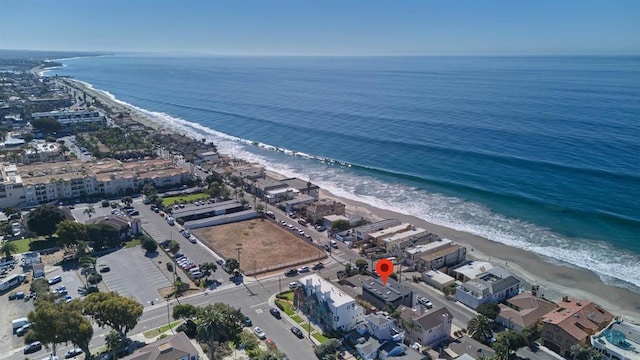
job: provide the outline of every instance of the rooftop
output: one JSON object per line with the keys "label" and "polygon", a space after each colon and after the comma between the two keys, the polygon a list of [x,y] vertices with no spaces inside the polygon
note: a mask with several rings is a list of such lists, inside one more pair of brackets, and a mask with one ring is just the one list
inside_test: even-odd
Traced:
{"label": "rooftop", "polygon": [[186,335],[182,332],[178,332],[177,334],[164,338],[158,340],[144,347],[137,350],[132,354],[122,359],[126,360],[175,360],[182,359],[188,356],[190,358],[198,356],[198,351]]}
{"label": "rooftop", "polygon": [[613,320],[614,316],[610,313],[591,301],[576,299],[568,297],[564,297],[562,301],[557,304],[559,308],[548,313],[542,318],[545,323],[559,326],[576,339],[581,340],[588,336],[590,332],[597,331]]}
{"label": "rooftop", "polygon": [[503,304],[499,304],[500,310],[499,317],[508,320],[522,328],[530,327],[546,314],[558,307],[557,305],[549,301],[537,297],[528,292],[523,292],[506,301],[511,305],[511,307]]}
{"label": "rooftop", "polygon": [[316,274],[312,274],[299,279],[299,283],[305,286],[305,291],[312,289],[316,292],[316,296],[321,297],[325,296],[326,293],[330,297],[323,299],[327,302],[333,303],[336,308],[349,303],[355,302],[354,298],[348,295],[328,281]]}
{"label": "rooftop", "polygon": [[467,277],[465,278],[471,279],[475,279],[479,275],[493,268],[494,266],[491,262],[478,261],[471,261],[452,270]]}
{"label": "rooftop", "polygon": [[386,285],[383,284],[381,279],[368,276],[364,276],[356,275],[346,280],[354,284],[360,284],[362,288],[372,295],[381,299],[387,302],[394,302],[412,293],[411,288],[402,284],[391,278],[388,278]]}
{"label": "rooftop", "polygon": [[400,220],[394,219],[386,219],[377,222],[360,226],[354,229],[357,232],[368,234],[372,232],[378,231],[383,229],[401,224]]}
{"label": "rooftop", "polygon": [[620,321],[616,321],[606,328],[597,334],[591,337],[591,344],[598,349],[607,349],[607,351],[618,354],[618,357],[628,359],[640,359],[640,325],[633,324],[628,322]]}

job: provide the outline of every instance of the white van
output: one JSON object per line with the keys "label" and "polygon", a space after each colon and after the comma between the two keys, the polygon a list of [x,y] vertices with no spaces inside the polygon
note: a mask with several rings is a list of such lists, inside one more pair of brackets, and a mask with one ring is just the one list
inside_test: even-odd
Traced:
{"label": "white van", "polygon": [[29,322],[28,318],[24,317],[26,318],[19,318],[12,321],[12,328],[14,333],[20,328],[28,324],[29,324]]}
{"label": "white van", "polygon": [[200,269],[197,267],[191,269],[188,271],[192,274],[196,272],[200,272]]}

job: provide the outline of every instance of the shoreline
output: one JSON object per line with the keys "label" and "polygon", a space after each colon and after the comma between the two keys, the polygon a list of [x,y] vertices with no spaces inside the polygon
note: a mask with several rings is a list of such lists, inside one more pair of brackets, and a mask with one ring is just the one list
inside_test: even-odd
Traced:
{"label": "shoreline", "polygon": [[[344,203],[347,207],[347,212],[360,214],[370,219],[394,218],[424,228],[430,232],[453,241],[468,248],[467,257],[493,262],[511,271],[523,281],[523,290],[530,291],[530,285],[539,285],[541,294],[554,301],[558,301],[565,295],[592,301],[602,306],[616,315],[621,315],[624,319],[640,324],[640,295],[630,290],[606,284],[592,271],[570,265],[557,265],[547,261],[535,253],[500,243],[466,232],[434,224],[414,216],[379,208],[366,203],[337,196],[326,190],[321,190],[321,197],[333,199]],[[64,78],[63,81],[74,84],[77,89],[89,93],[114,112],[129,112],[132,120],[158,131],[174,131],[169,125],[151,119],[149,115],[134,107],[120,103],[105,93],[92,87],[91,85],[76,79]]]}

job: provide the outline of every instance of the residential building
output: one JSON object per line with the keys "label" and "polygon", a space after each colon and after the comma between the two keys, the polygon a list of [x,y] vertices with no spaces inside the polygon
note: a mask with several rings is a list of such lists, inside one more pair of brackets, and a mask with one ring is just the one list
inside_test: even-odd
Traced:
{"label": "residential building", "polygon": [[365,323],[369,334],[381,341],[388,341],[402,342],[404,338],[404,331],[396,327],[392,318],[381,312],[375,312],[377,313],[370,314],[365,317]]}
{"label": "residential building", "polygon": [[138,235],[142,234],[142,227],[140,218],[133,218],[126,215],[110,215],[108,216],[103,216],[94,218],[87,221],[88,224],[105,224],[110,226],[118,230],[121,240],[124,240],[132,238]]}
{"label": "residential building", "polygon": [[620,320],[612,322],[609,326],[589,338],[592,346],[601,352],[603,359],[620,360],[636,360],[640,359],[640,326]]}
{"label": "residential building", "polygon": [[265,177],[257,179],[250,183],[246,184],[250,192],[270,204],[274,204],[281,201],[292,198],[293,194],[288,185],[270,177]]}
{"label": "residential building", "polygon": [[402,221],[395,219],[386,219],[374,223],[363,225],[353,229],[356,237],[356,241],[360,241],[367,240],[370,234],[388,228],[400,225]]}
{"label": "residential building", "polygon": [[210,162],[214,162],[218,161],[219,157],[218,153],[215,151],[200,151],[196,154],[196,158],[195,163]]}
{"label": "residential building", "polygon": [[428,233],[425,229],[412,226],[410,229],[393,234],[385,237],[380,240],[377,244],[388,252],[393,253],[398,253],[403,250],[403,246],[406,246],[413,243],[411,241],[419,239],[427,235]]}
{"label": "residential building", "polygon": [[383,360],[421,360],[426,357],[415,350],[401,343],[391,342],[393,341],[386,341],[378,350],[378,359]]}
{"label": "residential building", "polygon": [[558,305],[549,301],[535,296],[529,292],[523,292],[506,301],[506,304],[499,304],[500,312],[495,321],[508,329],[519,332],[526,328],[532,328],[537,325],[542,317],[551,311],[558,308]]}
{"label": "residential building", "polygon": [[356,275],[344,280],[362,288],[362,299],[368,302],[380,310],[384,311],[390,306],[394,308],[401,306],[412,306],[413,302],[413,292],[411,288],[405,285],[400,283],[392,278],[388,278],[385,286],[380,278],[360,275]]}
{"label": "residential building", "polygon": [[424,346],[436,347],[440,345],[451,337],[451,331],[453,316],[446,307],[443,307],[427,310],[420,306],[413,308],[404,306],[400,308],[400,320],[405,331],[405,337],[411,343],[416,342]]}
{"label": "residential building", "polygon": [[455,284],[455,279],[443,272],[436,270],[429,270],[423,273],[423,279],[425,283],[441,291],[443,291],[445,287],[447,287]]}
{"label": "residential building", "polygon": [[491,262],[478,261],[468,261],[467,262],[451,268],[449,272],[457,281],[464,282],[477,278],[481,274],[491,270],[494,266]]}
{"label": "residential building", "polygon": [[456,299],[462,303],[475,310],[481,305],[485,303],[492,302],[498,303],[508,299],[518,294],[520,285],[520,280],[504,269],[500,267],[495,267],[486,272],[479,275],[476,279],[470,280],[464,283],[456,289]]}
{"label": "residential building", "polygon": [[132,354],[121,359],[124,360],[199,360],[198,350],[186,335],[184,332],[179,332],[174,335],[159,339],[137,350]]}
{"label": "residential building", "polygon": [[450,343],[448,347],[444,352],[447,359],[467,359],[467,355],[474,359],[479,359],[482,357],[491,358],[495,355],[495,351],[491,348],[467,336],[463,336]]}
{"label": "residential building", "polygon": [[573,345],[588,345],[590,342],[590,336],[594,335],[609,325],[615,317],[612,314],[591,301],[576,299],[565,296],[559,304],[558,302],[558,308],[544,315],[542,332],[541,336],[543,345],[562,356],[570,357],[570,350]]}
{"label": "residential building", "polygon": [[395,234],[396,234],[411,230],[414,226],[408,223],[402,223],[397,225],[384,228],[374,232],[369,233],[366,240],[378,246],[382,246],[382,239],[386,238]]}
{"label": "residential building", "polygon": [[310,196],[312,198],[316,201],[319,199],[319,194],[320,190],[319,186],[313,184],[309,181],[307,181],[297,178],[287,178],[280,181],[286,184],[291,188],[295,189],[298,193]]}
{"label": "residential building", "polygon": [[302,211],[306,209],[307,205],[311,204],[315,201],[313,197],[305,194],[298,194],[293,198],[285,201],[285,207],[287,212],[298,212]]}
{"label": "residential building", "polygon": [[87,130],[91,124],[97,125],[106,126],[107,122],[105,115],[97,110],[78,110],[76,111],[56,111],[32,113],[31,116],[33,120],[36,120],[46,118],[51,118],[57,120],[62,125],[63,131],[69,132],[77,129],[81,131]]}
{"label": "residential building", "polygon": [[294,291],[294,306],[302,311],[316,324],[322,329],[333,330],[350,331],[355,327],[357,323],[364,321],[364,315],[363,308],[356,303],[354,298],[349,296],[330,282],[325,280],[316,274],[312,274],[298,280],[299,284],[298,288]]}
{"label": "residential building", "polygon": [[21,155],[20,162],[24,164],[28,164],[40,162],[55,162],[64,160],[64,157],[62,153],[61,146],[55,142],[38,141],[34,140],[24,149]]}
{"label": "residential building", "polygon": [[345,204],[336,201],[331,199],[323,198],[314,203],[310,204],[306,209],[307,218],[314,224],[319,223],[325,216],[332,215],[343,215],[345,211]]}

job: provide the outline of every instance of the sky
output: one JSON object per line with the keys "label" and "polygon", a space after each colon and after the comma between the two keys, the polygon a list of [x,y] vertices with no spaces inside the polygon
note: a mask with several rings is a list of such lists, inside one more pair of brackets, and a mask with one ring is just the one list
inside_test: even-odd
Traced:
{"label": "sky", "polygon": [[0,0],[0,49],[80,51],[198,53],[225,55],[579,55],[640,54],[640,0],[329,0],[205,0]]}

